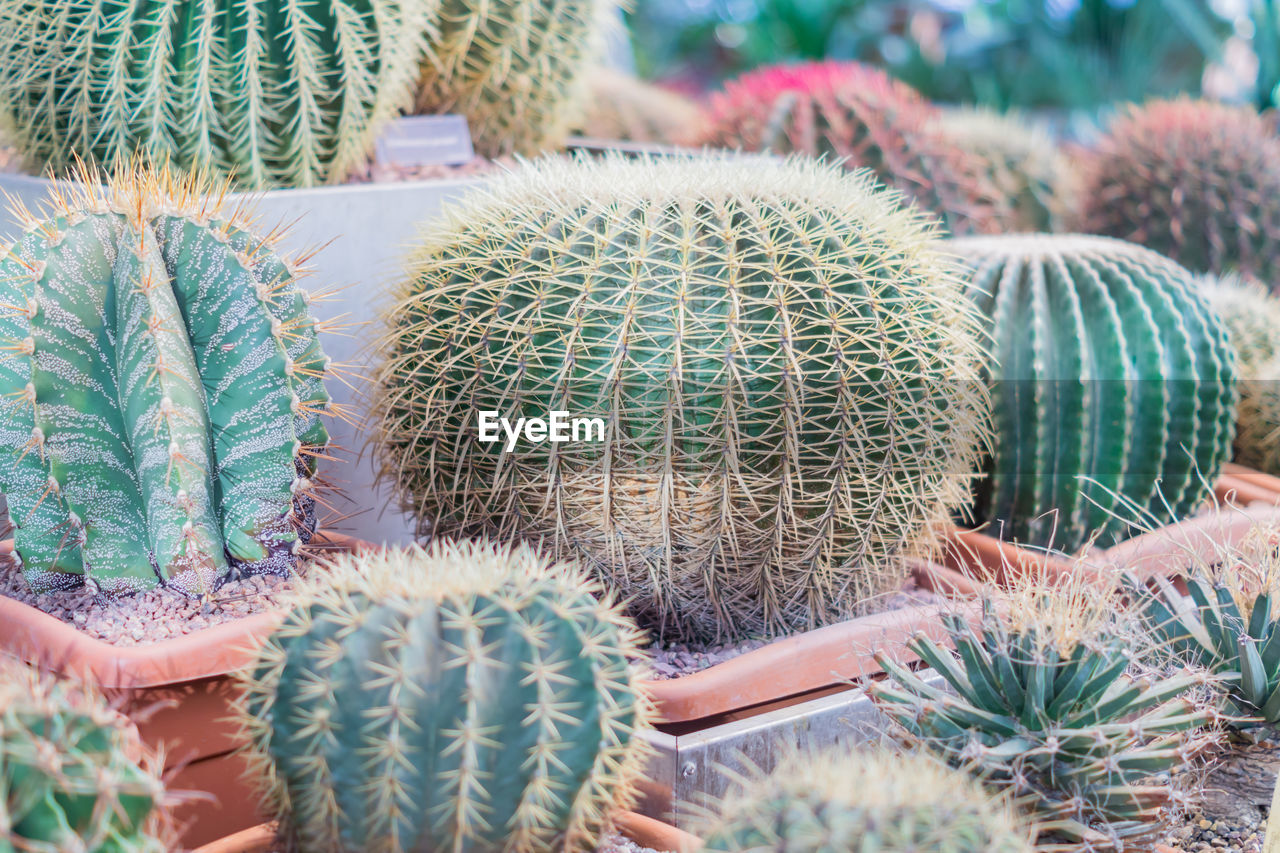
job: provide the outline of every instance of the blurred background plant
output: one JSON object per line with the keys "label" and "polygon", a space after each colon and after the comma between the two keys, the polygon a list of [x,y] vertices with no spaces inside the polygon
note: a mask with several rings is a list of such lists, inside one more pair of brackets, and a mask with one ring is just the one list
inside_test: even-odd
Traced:
{"label": "blurred background plant", "polygon": [[821,58],[858,59],[884,68],[933,100],[1059,111],[1090,111],[1107,103],[1210,89],[1219,97],[1273,104],[1280,77],[1280,0],[637,0],[628,16],[639,74],[690,90],[704,89],[724,78],[764,63]]}

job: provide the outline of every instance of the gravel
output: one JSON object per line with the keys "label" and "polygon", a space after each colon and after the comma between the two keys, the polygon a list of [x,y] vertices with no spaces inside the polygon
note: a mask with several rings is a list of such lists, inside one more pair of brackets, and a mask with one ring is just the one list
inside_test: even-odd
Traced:
{"label": "gravel", "polygon": [[[658,647],[650,647],[652,680],[659,681],[668,680],[696,673],[760,648],[782,638],[768,639],[752,638],[737,643],[715,644],[709,645],[685,643],[671,643]],[[874,601],[867,615],[918,605],[942,603],[949,599],[916,586],[912,580],[901,591]]]}
{"label": "gravel", "polygon": [[640,846],[635,842],[620,835],[615,834],[606,837],[598,848],[596,853],[671,853],[668,851],[656,851],[650,848]]}
{"label": "gravel", "polygon": [[277,606],[280,596],[294,587],[294,580],[271,576],[258,576],[228,583],[203,600],[168,589],[157,589],[114,600],[83,589],[38,595],[33,592],[12,559],[0,560],[0,594],[35,607],[97,639],[119,646],[139,646],[171,639],[268,610]]}
{"label": "gravel", "polygon": [[1268,814],[1280,764],[1280,735],[1273,730],[1256,744],[1231,744],[1202,784],[1200,800],[1189,809],[1185,823],[1169,832],[1164,842],[1186,853],[1205,851],[1235,851],[1239,853],[1261,853],[1266,831]]}

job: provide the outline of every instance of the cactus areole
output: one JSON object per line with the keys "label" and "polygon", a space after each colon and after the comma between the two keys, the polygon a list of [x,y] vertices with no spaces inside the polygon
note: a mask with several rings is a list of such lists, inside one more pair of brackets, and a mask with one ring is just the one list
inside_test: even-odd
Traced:
{"label": "cactus areole", "polygon": [[186,592],[201,593],[229,574],[284,572],[292,568],[298,544],[314,525],[311,497],[315,454],[328,443],[319,415],[330,405],[322,383],[326,362],[294,270],[265,240],[250,233],[242,217],[222,217],[200,178],[176,178],[165,169],[125,169],[106,186],[85,172],[78,188],[61,195],[47,219],[20,211],[26,230],[0,261],[0,391],[6,404],[0,424],[0,482],[16,527],[14,546],[34,590],[64,589],[85,582],[93,589],[117,595],[164,584]]}

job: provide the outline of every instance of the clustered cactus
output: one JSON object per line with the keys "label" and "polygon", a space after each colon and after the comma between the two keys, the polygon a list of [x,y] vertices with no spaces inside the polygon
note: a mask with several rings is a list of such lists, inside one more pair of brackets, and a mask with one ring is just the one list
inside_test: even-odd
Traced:
{"label": "clustered cactus", "polygon": [[416,100],[417,113],[461,113],[467,117],[477,153],[491,157],[513,154],[534,155],[560,147],[579,116],[585,91],[586,73],[600,49],[603,30],[617,6],[616,0],[488,0],[482,4],[470,0],[435,0],[428,22],[427,51]]}
{"label": "clustered cactus", "polygon": [[1247,729],[1259,723],[1280,724],[1280,557],[1274,531],[1257,530],[1239,548],[1223,554],[1213,564],[1198,566],[1185,580],[1187,595],[1183,595],[1167,578],[1153,578],[1154,589],[1130,577],[1127,585],[1162,653],[1172,657],[1176,665],[1200,667],[1220,676],[1225,687],[1225,710],[1234,725]]}
{"label": "clustered cactus", "polygon": [[143,752],[130,723],[87,687],[58,681],[12,661],[0,660],[0,851],[84,851],[88,853],[162,853],[173,848],[165,843],[169,832],[162,822],[168,795],[158,775],[158,758]]}
{"label": "clustered cactus", "polygon": [[320,415],[330,406],[323,381],[327,365],[293,265],[278,254],[272,239],[255,236],[244,216],[220,213],[221,190],[199,177],[179,177],[166,169],[140,165],[119,172],[107,182],[83,170],[76,187],[61,192],[47,217],[20,211],[25,232],[0,260],[0,394],[9,402],[0,429],[0,483],[16,527],[15,547],[30,585],[39,592],[86,584],[107,594],[122,594],[163,584],[192,593],[205,592],[230,573],[288,573],[298,546],[314,526],[314,458],[329,441]]}
{"label": "clustered cactus", "polygon": [[430,547],[341,557],[325,575],[303,584],[286,618],[244,677],[243,724],[250,743],[244,751],[263,781],[268,802],[281,819],[282,835],[307,853],[431,850],[511,851],[594,850],[612,809],[628,802],[644,750],[632,734],[647,725],[652,711],[636,685],[639,633],[604,591],[572,566],[548,562],[527,548],[435,540]]}
{"label": "clustered cactus", "polygon": [[896,754],[879,750],[846,754],[796,755],[769,774],[743,779],[721,804],[718,816],[705,827],[703,851],[730,853],[905,853],[919,850],[934,853],[1031,853],[1028,833],[1006,801],[992,795],[967,775],[921,753]]}
{"label": "clustered cactus", "polygon": [[1204,499],[1230,453],[1237,395],[1235,361],[1225,330],[1185,269],[1149,250],[1109,238],[1067,235],[1017,235],[954,240],[948,247],[962,257],[970,271],[970,292],[985,317],[991,341],[995,450],[976,494],[975,520],[996,523],[1001,534],[1018,542],[1074,550],[1095,536],[1118,537],[1130,532],[1121,517],[1135,508],[1157,520],[1174,520]]}
{"label": "clustered cactus", "polygon": [[944,617],[948,643],[941,644],[921,634],[908,645],[948,686],[935,686],[881,652],[877,657],[891,681],[871,685],[873,698],[906,734],[1015,797],[1037,821],[1041,832],[1098,847],[1148,836],[1178,797],[1178,783],[1167,774],[1189,761],[1213,739],[1195,731],[1212,723],[1215,713],[1187,696],[1205,682],[1203,675],[1184,673],[1161,679],[1135,678],[1129,671],[1137,650],[1131,627],[1116,612],[1113,600],[1078,581],[1054,590],[1025,585],[1006,595],[987,598],[973,623],[954,613]]}
{"label": "clustered cactus", "polygon": [[956,108],[939,111],[935,123],[938,133],[947,141],[967,153],[980,164],[990,183],[998,193],[1000,208],[1005,211],[1001,230],[1021,232],[1046,232],[1054,230],[1063,217],[1068,170],[1063,156],[1049,133],[1042,128],[1028,123],[1015,114],[1002,114],[988,109]]}
{"label": "clustered cactus", "polygon": [[1280,474],[1280,301],[1259,284],[1230,277],[1221,278],[1207,277],[1204,283],[1209,300],[1225,324],[1236,355],[1240,377],[1240,398],[1236,413],[1236,432],[1233,457],[1237,463],[1272,474]]}
{"label": "clustered cactus", "polygon": [[846,166],[870,168],[878,178],[924,210],[940,217],[952,233],[998,231],[1005,212],[998,206],[998,190],[989,180],[981,161],[946,140],[933,125],[938,111],[913,90],[877,69],[852,62],[829,62],[760,68],[731,81],[711,99],[702,143],[710,146],[779,153],[796,153],[842,160]]}
{"label": "clustered cactus", "polygon": [[1107,134],[1082,158],[1080,188],[1080,225],[1084,230],[1136,242],[1163,254],[1196,272],[1241,272],[1274,286],[1280,281],[1280,137],[1252,108],[1185,99],[1154,102],[1127,109],[1112,123]]}
{"label": "clustered cactus", "polygon": [[[908,575],[904,558],[930,545],[933,526],[963,501],[987,432],[975,316],[951,265],[929,247],[930,231],[864,176],[802,159],[770,164],[713,157],[607,158],[597,161],[548,159],[492,183],[431,232],[388,320],[377,410],[384,468],[427,533],[485,533],[538,540],[560,556],[579,559],[631,602],[642,623],[672,637],[717,637],[802,630],[852,615],[872,596],[898,589]],[[483,440],[478,413],[490,411],[512,423],[558,411],[600,420],[600,441]]]}
{"label": "clustered cactus", "polygon": [[31,167],[63,173],[80,158],[108,165],[139,155],[170,161],[184,169],[231,176],[248,187],[303,186],[340,181],[365,162],[381,126],[412,101],[429,5],[423,0],[365,0],[357,5],[335,0],[241,0],[225,3],[172,0],[151,4],[118,3],[113,0],[5,0],[0,3],[0,99],[12,125],[16,144]]}
{"label": "clustered cactus", "polygon": [[677,93],[613,69],[601,67],[593,69],[587,74],[588,88],[583,117],[577,128],[579,135],[593,139],[653,143],[677,146],[690,144],[701,135],[702,109],[697,103]]}

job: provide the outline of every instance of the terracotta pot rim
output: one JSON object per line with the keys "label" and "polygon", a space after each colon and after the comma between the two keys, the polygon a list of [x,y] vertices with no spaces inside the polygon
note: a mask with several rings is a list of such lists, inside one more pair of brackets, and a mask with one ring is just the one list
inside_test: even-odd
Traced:
{"label": "terracotta pot rim", "polygon": [[[702,841],[689,833],[655,819],[629,811],[622,811],[615,815],[616,826],[619,832],[639,845],[660,851],[673,851],[677,853],[695,853],[702,845]],[[192,853],[266,853],[277,838],[277,825],[273,822],[259,824],[195,849]]]}
{"label": "terracotta pot rim", "polygon": [[[0,650],[29,663],[89,680],[106,689],[143,689],[192,682],[227,675],[252,663],[258,647],[284,618],[284,610],[277,609],[258,613],[178,637],[138,646],[117,646],[94,637],[26,603],[0,595]],[[325,533],[323,540],[346,549],[368,547],[368,543],[341,534]]]}

